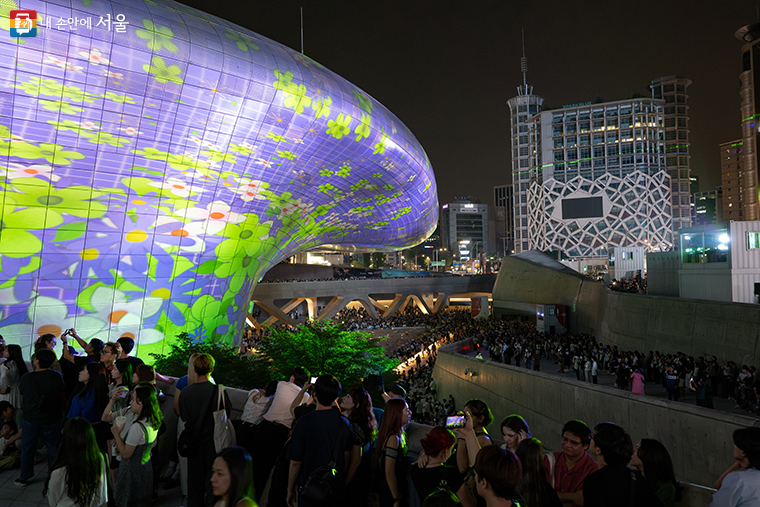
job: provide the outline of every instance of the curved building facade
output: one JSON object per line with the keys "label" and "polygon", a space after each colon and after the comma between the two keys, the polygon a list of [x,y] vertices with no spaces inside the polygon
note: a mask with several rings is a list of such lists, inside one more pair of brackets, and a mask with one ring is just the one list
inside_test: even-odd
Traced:
{"label": "curved building facade", "polygon": [[402,122],[366,93],[313,60],[239,26],[169,0],[74,2],[25,2],[24,7],[37,9],[22,22],[13,0],[2,4],[0,19],[5,34],[0,41],[0,269],[0,332],[8,342],[29,346],[39,334],[75,327],[81,337],[114,340],[124,335],[133,336],[144,353],[157,350],[183,330],[199,340],[230,343],[245,323],[252,288],[269,267],[294,253],[318,246],[396,250],[421,242],[436,226],[438,207],[434,176],[426,153]]}

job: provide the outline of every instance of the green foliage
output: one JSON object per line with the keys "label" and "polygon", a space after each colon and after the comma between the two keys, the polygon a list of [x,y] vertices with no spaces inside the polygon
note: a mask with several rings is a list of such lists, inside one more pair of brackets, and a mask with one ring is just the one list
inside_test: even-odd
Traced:
{"label": "green foliage", "polygon": [[270,381],[270,369],[266,361],[257,356],[245,357],[239,357],[235,349],[225,345],[220,346],[210,343],[196,342],[186,333],[180,333],[174,342],[170,344],[170,351],[166,354],[151,353],[154,359],[153,365],[156,370],[166,375],[180,377],[187,374],[188,360],[191,355],[196,352],[209,354],[215,358],[215,370],[212,375],[217,384],[248,390],[265,386]]}
{"label": "green foliage", "polygon": [[345,387],[359,385],[362,378],[370,374],[382,374],[396,366],[399,361],[387,357],[377,338],[372,337],[371,333],[360,331],[348,331],[343,324],[334,322],[311,322],[293,330],[280,329],[273,331],[272,337],[263,338],[259,345],[260,352],[270,361],[273,378],[289,378],[295,366],[305,367],[315,376],[324,373],[330,373],[336,376]]}

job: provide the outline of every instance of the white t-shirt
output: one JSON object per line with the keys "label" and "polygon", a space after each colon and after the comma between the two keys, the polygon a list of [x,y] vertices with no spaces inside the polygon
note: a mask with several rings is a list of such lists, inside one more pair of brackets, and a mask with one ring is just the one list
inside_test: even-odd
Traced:
{"label": "white t-shirt", "polygon": [[252,400],[255,395],[261,391],[255,389],[250,391],[241,418],[243,421],[254,424],[258,424],[259,420],[263,415],[264,410],[271,399],[263,395],[263,390],[261,396],[254,402]]}
{"label": "white t-shirt", "polygon": [[271,422],[281,424],[289,428],[292,424],[294,418],[290,412],[290,408],[293,401],[300,392],[302,388],[291,382],[279,381],[277,387],[276,392],[272,401],[270,408],[264,416],[264,419]]}
{"label": "white t-shirt", "polygon": [[[130,428],[124,443],[135,447],[144,444],[151,444],[156,440],[158,431],[154,429],[146,419],[142,419],[132,424]],[[146,431],[147,433],[147,441],[146,438]]]}
{"label": "white t-shirt", "polygon": [[69,496],[66,481],[66,467],[57,468],[51,473],[48,488],[48,494],[47,498],[50,507],[97,507],[106,504],[108,499],[107,486],[108,474],[105,467],[105,460],[101,460],[102,464],[102,470],[98,489],[89,506],[78,506]]}

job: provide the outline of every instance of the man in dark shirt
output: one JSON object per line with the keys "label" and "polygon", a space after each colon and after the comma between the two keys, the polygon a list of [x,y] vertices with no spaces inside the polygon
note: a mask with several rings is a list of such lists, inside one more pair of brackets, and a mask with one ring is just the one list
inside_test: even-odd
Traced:
{"label": "man in dark shirt", "polygon": [[119,359],[125,359],[129,360],[135,372],[138,366],[144,364],[143,360],[137,357],[129,356],[134,347],[135,343],[133,339],[127,336],[121,336],[117,341],[121,348],[121,354]]}
{"label": "man in dark shirt", "polygon": [[[340,439],[338,450],[331,497],[324,505],[341,506],[345,501],[345,466],[352,443],[352,428],[349,421],[331,408],[342,389],[340,382],[332,375],[326,374],[320,376],[314,385],[314,396],[317,406],[316,410],[301,417],[294,428],[287,456],[290,460],[287,499],[288,506],[292,507],[295,496],[296,485],[303,485],[307,477],[319,466],[328,464],[333,458],[336,439]],[[299,497],[298,502],[299,507],[307,507],[311,505],[306,498]]]}
{"label": "man in dark shirt", "polygon": [[629,435],[623,428],[613,423],[605,422],[595,426],[589,451],[599,465],[599,470],[588,475],[584,481],[583,490],[584,507],[606,507],[619,505],[623,506],[628,505],[655,507],[663,507],[662,503],[651,486],[641,474],[632,470],[627,467],[633,452],[633,445]]}
{"label": "man in dark shirt", "polygon": [[[187,459],[188,465],[188,498],[187,507],[202,507],[206,505],[205,495],[211,494],[210,480],[212,465],[216,457],[216,451],[214,441],[214,427],[213,412],[217,410],[218,393],[217,387],[208,380],[214,369],[215,361],[210,354],[200,354],[193,363],[197,377],[195,383],[184,388],[179,399],[179,410],[186,429],[192,431],[196,438],[195,442],[198,447]],[[229,417],[231,405],[227,392],[223,391],[225,409]]]}
{"label": "man in dark shirt", "polygon": [[62,409],[62,394],[64,389],[62,376],[58,372],[48,369],[57,360],[54,352],[48,349],[40,349],[33,358],[34,372],[22,376],[20,383],[20,391],[23,397],[22,405],[23,411],[23,424],[21,466],[20,477],[14,482],[19,486],[26,486],[33,475],[34,456],[38,440],[41,435],[48,449],[48,465],[51,472],[60,438],[60,424],[63,416]]}

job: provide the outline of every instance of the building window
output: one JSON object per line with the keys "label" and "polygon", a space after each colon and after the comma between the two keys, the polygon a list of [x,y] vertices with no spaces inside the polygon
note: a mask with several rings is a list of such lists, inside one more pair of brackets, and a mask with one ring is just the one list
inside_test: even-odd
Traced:
{"label": "building window", "polygon": [[554,149],[559,149],[563,148],[563,141],[564,139],[560,137],[561,138],[555,138],[554,141]]}
{"label": "building window", "polygon": [[728,262],[730,247],[730,243],[727,229],[723,229],[712,232],[700,233],[687,233],[680,235],[680,241],[681,259],[682,263],[705,263]]}
{"label": "building window", "polygon": [[756,249],[760,249],[760,232],[747,232],[747,249],[750,250]]}
{"label": "building window", "polygon": [[589,146],[590,142],[590,136],[588,135],[583,135],[579,136],[579,145],[582,146]]}

